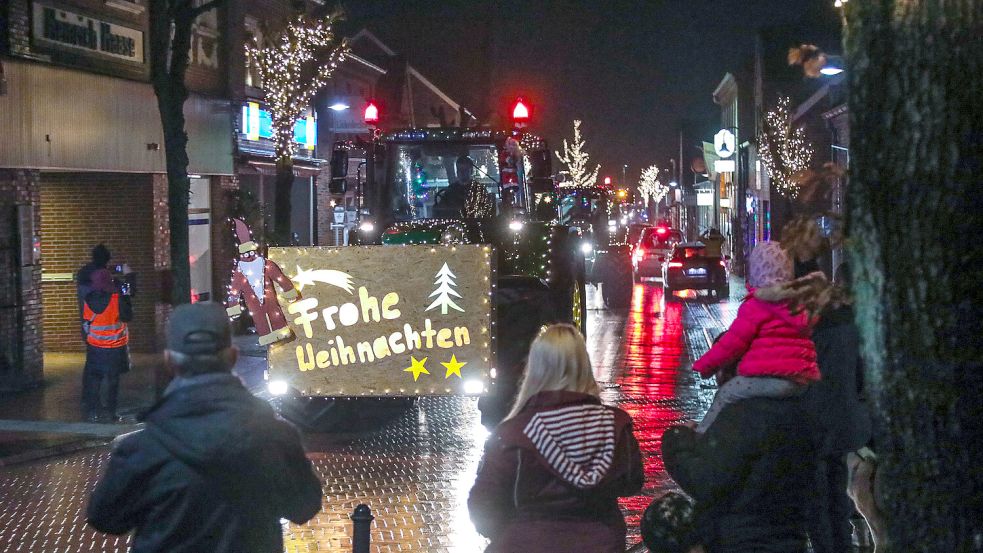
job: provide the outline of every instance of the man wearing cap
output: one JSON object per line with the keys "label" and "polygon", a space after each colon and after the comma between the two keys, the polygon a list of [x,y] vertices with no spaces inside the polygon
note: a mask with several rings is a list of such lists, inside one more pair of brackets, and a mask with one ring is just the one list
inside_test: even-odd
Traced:
{"label": "man wearing cap", "polygon": [[[82,403],[87,422],[105,421],[115,422],[119,420],[117,413],[119,376],[129,370],[128,333],[127,323],[132,319],[132,308],[129,296],[119,291],[110,272],[104,268],[93,271],[89,277],[89,288],[82,305],[82,323],[86,344],[86,359],[83,371]],[[104,387],[106,393],[105,403],[99,398]]]}
{"label": "man wearing cap", "polygon": [[91,495],[87,513],[88,523],[97,530],[117,535],[133,531],[132,553],[188,551],[241,553],[283,551],[281,518],[300,524],[309,520],[321,509],[321,485],[303,450],[297,430],[276,416],[268,404],[252,395],[230,371],[237,358],[224,308],[215,303],[202,303],[175,308],[169,321],[165,361],[175,376],[160,399],[143,417],[146,428],[117,440],[107,470]]}

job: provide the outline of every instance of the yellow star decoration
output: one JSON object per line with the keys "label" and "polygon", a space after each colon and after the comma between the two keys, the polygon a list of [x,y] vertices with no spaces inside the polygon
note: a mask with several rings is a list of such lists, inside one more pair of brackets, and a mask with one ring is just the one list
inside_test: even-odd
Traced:
{"label": "yellow star decoration", "polygon": [[447,362],[440,362],[446,369],[445,379],[450,377],[452,374],[456,374],[460,379],[462,376],[460,370],[468,362],[460,362],[456,360],[456,355],[452,355],[451,361]]}
{"label": "yellow star decoration", "polygon": [[413,375],[414,381],[417,381],[421,373],[422,374],[430,374],[428,370],[425,368],[425,364],[428,359],[429,358],[425,357],[419,361],[415,359],[415,357],[411,356],[411,366],[402,370],[405,372],[411,372]]}

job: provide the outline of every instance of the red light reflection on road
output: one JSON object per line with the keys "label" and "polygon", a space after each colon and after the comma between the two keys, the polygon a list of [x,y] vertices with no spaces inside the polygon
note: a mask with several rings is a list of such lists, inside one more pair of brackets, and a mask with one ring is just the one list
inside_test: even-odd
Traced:
{"label": "red light reflection on road", "polygon": [[676,487],[666,474],[661,455],[661,438],[666,428],[689,418],[683,407],[686,398],[681,398],[680,393],[687,395],[688,390],[681,390],[678,382],[681,360],[685,351],[682,317],[682,304],[678,302],[663,303],[661,287],[638,285],[635,289],[626,327],[624,343],[623,371],[617,379],[621,389],[620,407],[630,414],[634,422],[635,434],[642,450],[645,467],[645,486],[641,495],[622,499],[620,503],[625,514],[630,533],[637,532],[640,515],[649,504],[653,496]]}

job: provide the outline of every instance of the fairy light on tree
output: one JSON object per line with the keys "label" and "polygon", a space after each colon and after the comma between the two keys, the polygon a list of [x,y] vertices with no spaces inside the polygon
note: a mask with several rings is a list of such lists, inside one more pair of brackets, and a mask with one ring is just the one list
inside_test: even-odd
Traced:
{"label": "fairy light on tree", "polygon": [[659,181],[660,169],[655,165],[651,165],[641,172],[638,188],[638,192],[647,207],[650,199],[653,203],[657,203],[665,197],[668,191],[668,186]]}
{"label": "fairy light on tree", "polygon": [[574,132],[573,143],[568,143],[564,138],[563,145],[563,153],[555,152],[560,161],[566,165],[571,177],[564,185],[574,187],[592,187],[596,186],[599,173],[600,165],[596,165],[593,170],[589,170],[589,154],[584,150],[585,142],[580,133],[581,120],[573,120]]}
{"label": "fairy light on tree", "polygon": [[301,14],[280,31],[246,46],[247,59],[260,78],[267,108],[270,113],[277,161],[276,198],[274,217],[274,231],[280,241],[286,240],[290,236],[291,190],[293,182],[293,158],[297,148],[294,138],[294,123],[308,108],[315,94],[324,87],[335,70],[350,51],[347,41],[336,37],[332,26],[343,17],[339,11],[324,17],[315,19]]}
{"label": "fairy light on tree", "polygon": [[758,145],[759,153],[769,175],[779,192],[789,198],[794,199],[800,191],[796,175],[808,168],[813,156],[813,150],[806,140],[804,128],[793,126],[791,118],[790,101],[788,97],[780,97],[776,107],[765,115],[762,132],[758,137]]}

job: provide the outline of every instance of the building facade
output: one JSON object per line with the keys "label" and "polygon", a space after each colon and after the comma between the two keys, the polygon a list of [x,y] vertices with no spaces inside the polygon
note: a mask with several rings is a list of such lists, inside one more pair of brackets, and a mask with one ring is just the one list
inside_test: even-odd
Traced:
{"label": "building facade", "polygon": [[[112,264],[125,263],[138,273],[138,290],[134,300],[135,318],[131,325],[131,349],[136,352],[157,350],[168,310],[169,250],[164,144],[156,98],[150,84],[149,19],[147,2],[122,0],[9,0],[1,9],[5,32],[0,47],[4,86],[0,90],[0,128],[8,130],[0,148],[0,208],[3,222],[18,221],[1,232],[0,270],[18,277],[3,286],[4,307],[0,308],[0,388],[21,388],[39,384],[43,376],[43,352],[83,352],[74,279],[95,244],[104,243],[113,253]],[[214,283],[211,262],[211,199],[232,179],[231,123],[225,89],[219,14],[205,14],[195,25],[188,82],[192,94],[185,107],[192,183],[192,268],[197,292],[210,297]]]}

